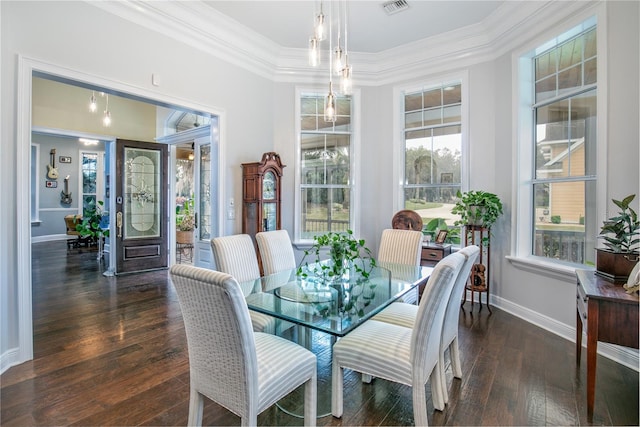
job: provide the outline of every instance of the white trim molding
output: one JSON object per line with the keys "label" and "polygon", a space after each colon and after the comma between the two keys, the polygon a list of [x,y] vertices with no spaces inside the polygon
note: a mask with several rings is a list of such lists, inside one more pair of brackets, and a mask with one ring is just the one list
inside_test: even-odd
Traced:
{"label": "white trim molding", "polygon": [[[493,294],[491,297],[491,304],[500,309],[561,337],[571,342],[576,343],[576,329],[556,320],[502,298]],[[606,343],[598,343],[598,354],[608,358],[625,366],[636,371],[640,371],[640,360],[638,351],[628,348],[618,346]],[[586,334],[583,334],[582,344],[586,348]]]}
{"label": "white trim molding", "polygon": [[[531,34],[542,28],[553,27],[575,14],[590,8],[599,1],[550,1],[505,1],[482,22],[377,53],[350,52],[351,63],[358,64],[358,71],[354,75],[354,86],[376,86],[390,84],[423,76],[426,68],[432,74],[495,59],[521,44]],[[322,75],[320,71],[308,65],[308,52],[304,49],[283,47],[223,14],[201,1],[176,2],[166,1],[143,2],[130,0],[97,2],[86,0],[90,4],[139,25],[160,33],[273,81],[306,84],[317,83]]]}

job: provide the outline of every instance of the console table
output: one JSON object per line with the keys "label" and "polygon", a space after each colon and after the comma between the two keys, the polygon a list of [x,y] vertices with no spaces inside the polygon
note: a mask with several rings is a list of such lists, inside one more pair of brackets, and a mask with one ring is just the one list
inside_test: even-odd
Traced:
{"label": "console table", "polygon": [[580,366],[582,339],[582,330],[586,329],[587,339],[587,414],[590,421],[593,416],[596,374],[597,346],[598,341],[634,348],[639,348],[639,299],[637,295],[626,294],[621,282],[615,283],[595,275],[594,271],[582,270],[576,270],[577,280],[576,360],[576,362]]}

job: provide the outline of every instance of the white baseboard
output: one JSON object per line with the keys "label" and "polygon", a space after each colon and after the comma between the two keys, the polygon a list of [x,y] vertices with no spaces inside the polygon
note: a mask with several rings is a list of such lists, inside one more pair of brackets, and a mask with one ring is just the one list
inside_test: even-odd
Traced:
{"label": "white baseboard", "polygon": [[0,374],[2,374],[8,369],[13,366],[17,365],[24,362],[20,360],[18,348],[13,348],[8,350],[1,355],[0,356]]}
{"label": "white baseboard", "polygon": [[75,236],[70,236],[66,234],[57,234],[55,235],[48,235],[32,237],[31,242],[34,243],[46,242],[50,241],[54,241],[65,240],[75,238]]}
{"label": "white baseboard", "polygon": [[[575,343],[576,329],[565,324],[507,300],[492,294],[491,299],[491,304],[511,314],[568,340]],[[606,343],[598,343],[598,353],[610,359],[634,370],[640,372],[640,360],[638,350],[628,348]],[[586,335],[583,335],[583,347],[586,347]]]}

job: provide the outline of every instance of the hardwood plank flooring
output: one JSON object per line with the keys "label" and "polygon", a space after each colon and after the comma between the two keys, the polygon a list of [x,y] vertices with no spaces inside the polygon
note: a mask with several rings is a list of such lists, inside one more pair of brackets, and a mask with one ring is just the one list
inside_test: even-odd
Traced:
{"label": "hardwood plank flooring", "polygon": [[[34,360],[10,368],[0,378],[0,422],[3,426],[98,425],[132,425],[186,425],[188,412],[189,370],[185,336],[179,304],[166,270],[118,277],[104,277],[94,252],[85,248],[66,251],[65,241],[33,244],[33,298]],[[427,385],[427,403],[430,425],[589,425],[586,415],[586,353],[580,367],[576,367],[574,344],[495,308],[491,317],[485,307],[481,312],[467,305],[460,315],[460,345],[463,369],[463,380],[454,379],[447,365],[447,379],[450,401],[443,413],[434,410]],[[414,425],[410,387],[379,380],[364,385],[354,372],[345,374],[345,398],[343,419],[326,416],[317,420],[320,426]],[[594,424],[609,425],[639,425],[639,373],[599,356]],[[239,418],[213,402],[206,402],[204,422],[210,425],[239,425]],[[272,407],[258,417],[259,425],[299,425],[301,420]],[[314,350],[326,363],[330,358],[328,337],[315,333]],[[325,367],[319,376],[329,376],[329,367]],[[294,396],[294,404],[301,405],[302,399]]]}

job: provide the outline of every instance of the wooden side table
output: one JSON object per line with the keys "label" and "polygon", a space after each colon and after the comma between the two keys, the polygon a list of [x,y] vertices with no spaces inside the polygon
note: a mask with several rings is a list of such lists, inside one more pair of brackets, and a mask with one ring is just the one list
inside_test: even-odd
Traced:
{"label": "wooden side table", "polygon": [[421,259],[421,265],[426,266],[431,266],[435,265],[438,261],[442,259],[451,253],[451,244],[440,244],[423,242],[422,246]]}
{"label": "wooden side table", "polygon": [[620,283],[611,282],[596,275],[593,271],[583,270],[576,270],[577,282],[576,365],[580,366],[582,341],[582,330],[586,329],[587,339],[587,414],[590,421],[593,417],[596,373],[597,345],[598,341],[639,349],[639,308],[640,301],[637,295],[628,295]]}

